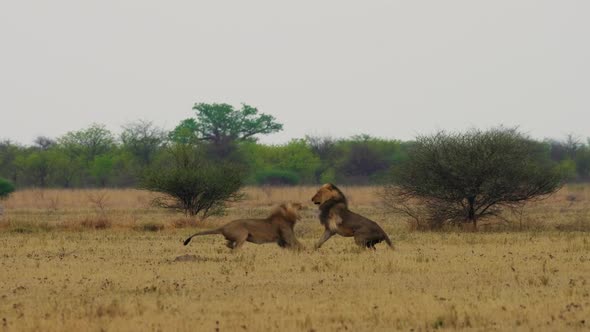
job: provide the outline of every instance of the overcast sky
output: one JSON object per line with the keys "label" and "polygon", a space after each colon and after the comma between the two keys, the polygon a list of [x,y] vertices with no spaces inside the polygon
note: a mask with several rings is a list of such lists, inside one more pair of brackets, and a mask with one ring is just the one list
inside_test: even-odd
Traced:
{"label": "overcast sky", "polygon": [[587,138],[590,134],[590,1],[585,0],[403,1],[245,1],[51,0],[4,0],[0,1],[0,137],[28,144],[38,135],[54,137],[101,122],[116,133],[127,122],[144,118],[168,129],[194,114],[191,108],[195,102],[247,103],[275,116],[284,126],[284,131],[261,139],[267,143],[280,143],[308,134],[341,137],[362,133],[389,138],[407,139],[441,129],[458,130],[473,127],[485,128],[501,124],[516,125],[536,138],[561,138],[571,132]]}

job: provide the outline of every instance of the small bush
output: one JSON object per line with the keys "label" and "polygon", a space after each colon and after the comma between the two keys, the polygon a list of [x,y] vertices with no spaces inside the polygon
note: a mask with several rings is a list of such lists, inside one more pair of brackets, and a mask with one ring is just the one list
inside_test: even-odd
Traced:
{"label": "small bush", "polygon": [[15,189],[14,185],[9,181],[3,178],[0,178],[0,199],[4,199],[8,197]]}
{"label": "small bush", "polygon": [[241,196],[238,192],[243,183],[244,172],[240,167],[229,163],[218,162],[214,163],[206,161],[197,148],[190,146],[176,146],[171,149],[167,164],[147,170],[143,174],[140,186],[144,189],[163,194],[153,201],[154,205],[183,212],[188,216],[200,215],[202,219],[212,215],[217,215],[224,212],[227,202],[239,200]]}

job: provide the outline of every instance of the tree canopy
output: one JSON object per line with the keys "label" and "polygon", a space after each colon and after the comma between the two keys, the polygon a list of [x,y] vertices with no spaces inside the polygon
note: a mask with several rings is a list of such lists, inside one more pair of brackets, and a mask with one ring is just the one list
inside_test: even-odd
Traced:
{"label": "tree canopy", "polygon": [[107,152],[114,144],[115,140],[113,134],[103,125],[97,124],[93,124],[86,129],[67,133],[57,140],[59,143],[67,148],[71,152],[77,156],[83,157],[86,163],[90,163],[96,156]]}
{"label": "tree canopy", "polygon": [[[19,144],[8,140],[0,140],[0,175],[18,187],[56,187],[75,188],[112,186],[121,187],[131,187],[137,185],[142,172],[170,156],[167,150],[175,143],[200,148],[201,158],[208,161],[234,163],[246,168],[245,184],[304,184],[334,182],[342,184],[387,184],[389,174],[403,164],[415,142],[358,135],[345,138],[316,137],[308,136],[304,139],[296,139],[280,144],[264,144],[254,141],[257,136],[233,135],[237,140],[218,146],[207,140],[197,131],[200,122],[196,117],[185,120],[167,135],[163,130],[149,121],[141,120],[125,124],[116,135],[103,125],[95,124],[80,130],[74,130],[58,138],[38,137],[28,145]],[[570,182],[590,181],[590,142],[569,134],[565,139],[536,141],[534,145],[567,175],[566,180]]]}
{"label": "tree canopy", "polygon": [[146,166],[150,164],[157,152],[159,147],[165,142],[166,136],[163,130],[155,126],[151,121],[140,120],[135,122],[129,123],[123,126],[123,131],[120,136],[120,139],[125,149],[131,153],[140,162],[142,166]]}
{"label": "tree canopy", "polygon": [[277,122],[273,116],[262,113],[259,114],[257,108],[244,104],[238,110],[231,105],[223,103],[219,104],[196,103],[193,108],[196,112],[196,119],[192,118],[184,120],[171,132],[169,136],[173,141],[181,143],[188,143],[196,141],[202,141],[210,143],[214,146],[215,152],[222,155],[226,154],[231,145],[236,142],[248,140],[255,140],[257,135],[274,133],[282,130],[283,125]]}

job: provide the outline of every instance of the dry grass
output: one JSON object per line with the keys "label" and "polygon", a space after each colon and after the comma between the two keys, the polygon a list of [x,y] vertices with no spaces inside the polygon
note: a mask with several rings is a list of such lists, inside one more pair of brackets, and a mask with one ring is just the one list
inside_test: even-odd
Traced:
{"label": "dry grass", "polygon": [[[424,331],[438,329],[501,330],[585,330],[590,323],[590,236],[581,230],[588,230],[590,190],[587,186],[570,186],[548,200],[530,205],[510,225],[498,224],[478,233],[451,231],[431,233],[411,232],[401,219],[382,213],[372,187],[344,188],[354,209],[380,222],[396,243],[396,250],[388,250],[382,245],[374,252],[356,249],[351,239],[334,237],[319,251],[289,252],[272,245],[246,244],[239,252],[230,253],[220,236],[198,237],[188,247],[181,246],[183,238],[195,230],[195,220],[148,207],[150,193],[129,190],[89,191],[22,191],[3,203],[6,209],[0,225],[0,329],[11,331],[66,330],[228,330],[232,331],[291,330],[315,331],[338,330],[407,330]],[[274,204],[283,201],[308,201],[315,191],[313,187],[263,189],[247,188],[247,199],[232,207],[229,216],[207,221],[202,227],[212,227],[237,216],[265,216]],[[295,231],[309,249],[322,232],[317,220],[315,208],[310,206]],[[96,195],[107,195],[98,206]]]}
{"label": "dry grass", "polygon": [[[30,226],[38,230],[49,229],[118,228],[135,229],[145,223],[158,223],[170,228],[195,227],[198,223],[196,219],[185,218],[181,214],[173,213],[152,207],[150,203],[155,196],[149,192],[129,189],[115,190],[45,190],[34,189],[18,191],[6,201],[2,203],[6,210],[5,216],[0,222],[0,228]],[[529,204],[521,211],[505,214],[507,220],[490,220],[481,224],[481,230],[533,230],[590,231],[590,185],[570,185],[548,199]],[[286,201],[296,201],[308,204],[311,210],[316,210],[311,204],[310,198],[317,188],[312,186],[293,187],[245,187],[245,200],[231,205],[228,216],[211,218],[203,225],[214,225],[237,217],[264,217],[272,207]],[[405,229],[409,220],[402,216],[388,214],[381,206],[377,187],[366,186],[362,187],[343,187],[351,206],[358,211],[386,224]],[[308,212],[311,218],[316,212]]]}

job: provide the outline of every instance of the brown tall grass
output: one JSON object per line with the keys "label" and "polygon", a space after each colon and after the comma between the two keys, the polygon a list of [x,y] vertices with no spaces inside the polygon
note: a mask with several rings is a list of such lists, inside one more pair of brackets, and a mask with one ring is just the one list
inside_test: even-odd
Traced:
{"label": "brown tall grass", "polygon": [[[18,192],[4,203],[5,213],[0,219],[0,330],[7,331],[130,330],[221,331],[351,331],[432,330],[565,331],[588,330],[590,311],[590,239],[588,235],[590,186],[568,186],[549,199],[531,204],[513,216],[511,222],[491,221],[477,233],[451,229],[439,232],[413,232],[402,218],[388,214],[380,206],[375,187],[344,187],[344,192],[350,197],[352,209],[378,221],[395,242],[395,251],[379,244],[376,252],[358,249],[351,238],[333,237],[318,252],[311,249],[323,231],[318,222],[316,208],[309,201],[316,187],[246,188],[246,200],[232,205],[227,216],[210,219],[203,223],[181,215],[150,207],[151,193],[133,190],[31,190]],[[274,245],[247,244],[237,252],[230,252],[219,235],[198,237],[187,247],[181,241],[199,227],[209,228],[237,217],[265,216],[273,205],[284,201],[301,201],[310,204],[296,227],[297,235],[308,250],[293,253]]]}
{"label": "brown tall grass", "polygon": [[[6,211],[2,224],[6,227],[8,219],[12,224],[25,223],[36,220],[46,223],[49,227],[76,228],[77,226],[94,225],[93,219],[109,220],[104,227],[134,228],[143,223],[153,224],[158,223],[168,227],[194,226],[200,223],[197,219],[186,218],[181,214],[156,208],[150,204],[156,194],[145,191],[129,189],[97,189],[79,190],[31,189],[17,192],[2,204]],[[545,229],[570,230],[590,230],[590,185],[569,185],[547,199],[527,204],[523,209],[506,212],[504,219],[489,220],[482,223],[481,230],[498,229],[502,230]],[[204,225],[220,223],[239,217],[262,217],[274,206],[283,202],[292,201],[302,202],[310,208],[307,214],[314,218],[315,208],[309,200],[318,188],[313,186],[298,186],[296,187],[246,187],[244,200],[230,205],[227,216],[210,218]],[[354,209],[384,223],[404,227],[411,226],[410,220],[402,215],[393,215],[383,208],[378,193],[381,188],[374,186],[354,186],[342,188],[349,200],[350,206]]]}
{"label": "brown tall grass", "polygon": [[[6,209],[42,209],[46,210],[59,209],[91,209],[96,207],[95,202],[97,198],[104,196],[104,202],[109,209],[142,209],[149,208],[152,200],[156,195],[147,191],[131,189],[75,189],[71,190],[57,189],[27,189],[16,192],[7,200],[3,203]],[[312,186],[270,187],[245,187],[242,191],[246,194],[244,199],[233,206],[240,207],[272,205],[287,201],[309,202],[317,187]],[[378,203],[376,192],[379,188],[374,186],[359,186],[355,187],[343,187],[352,205],[370,205]]]}

